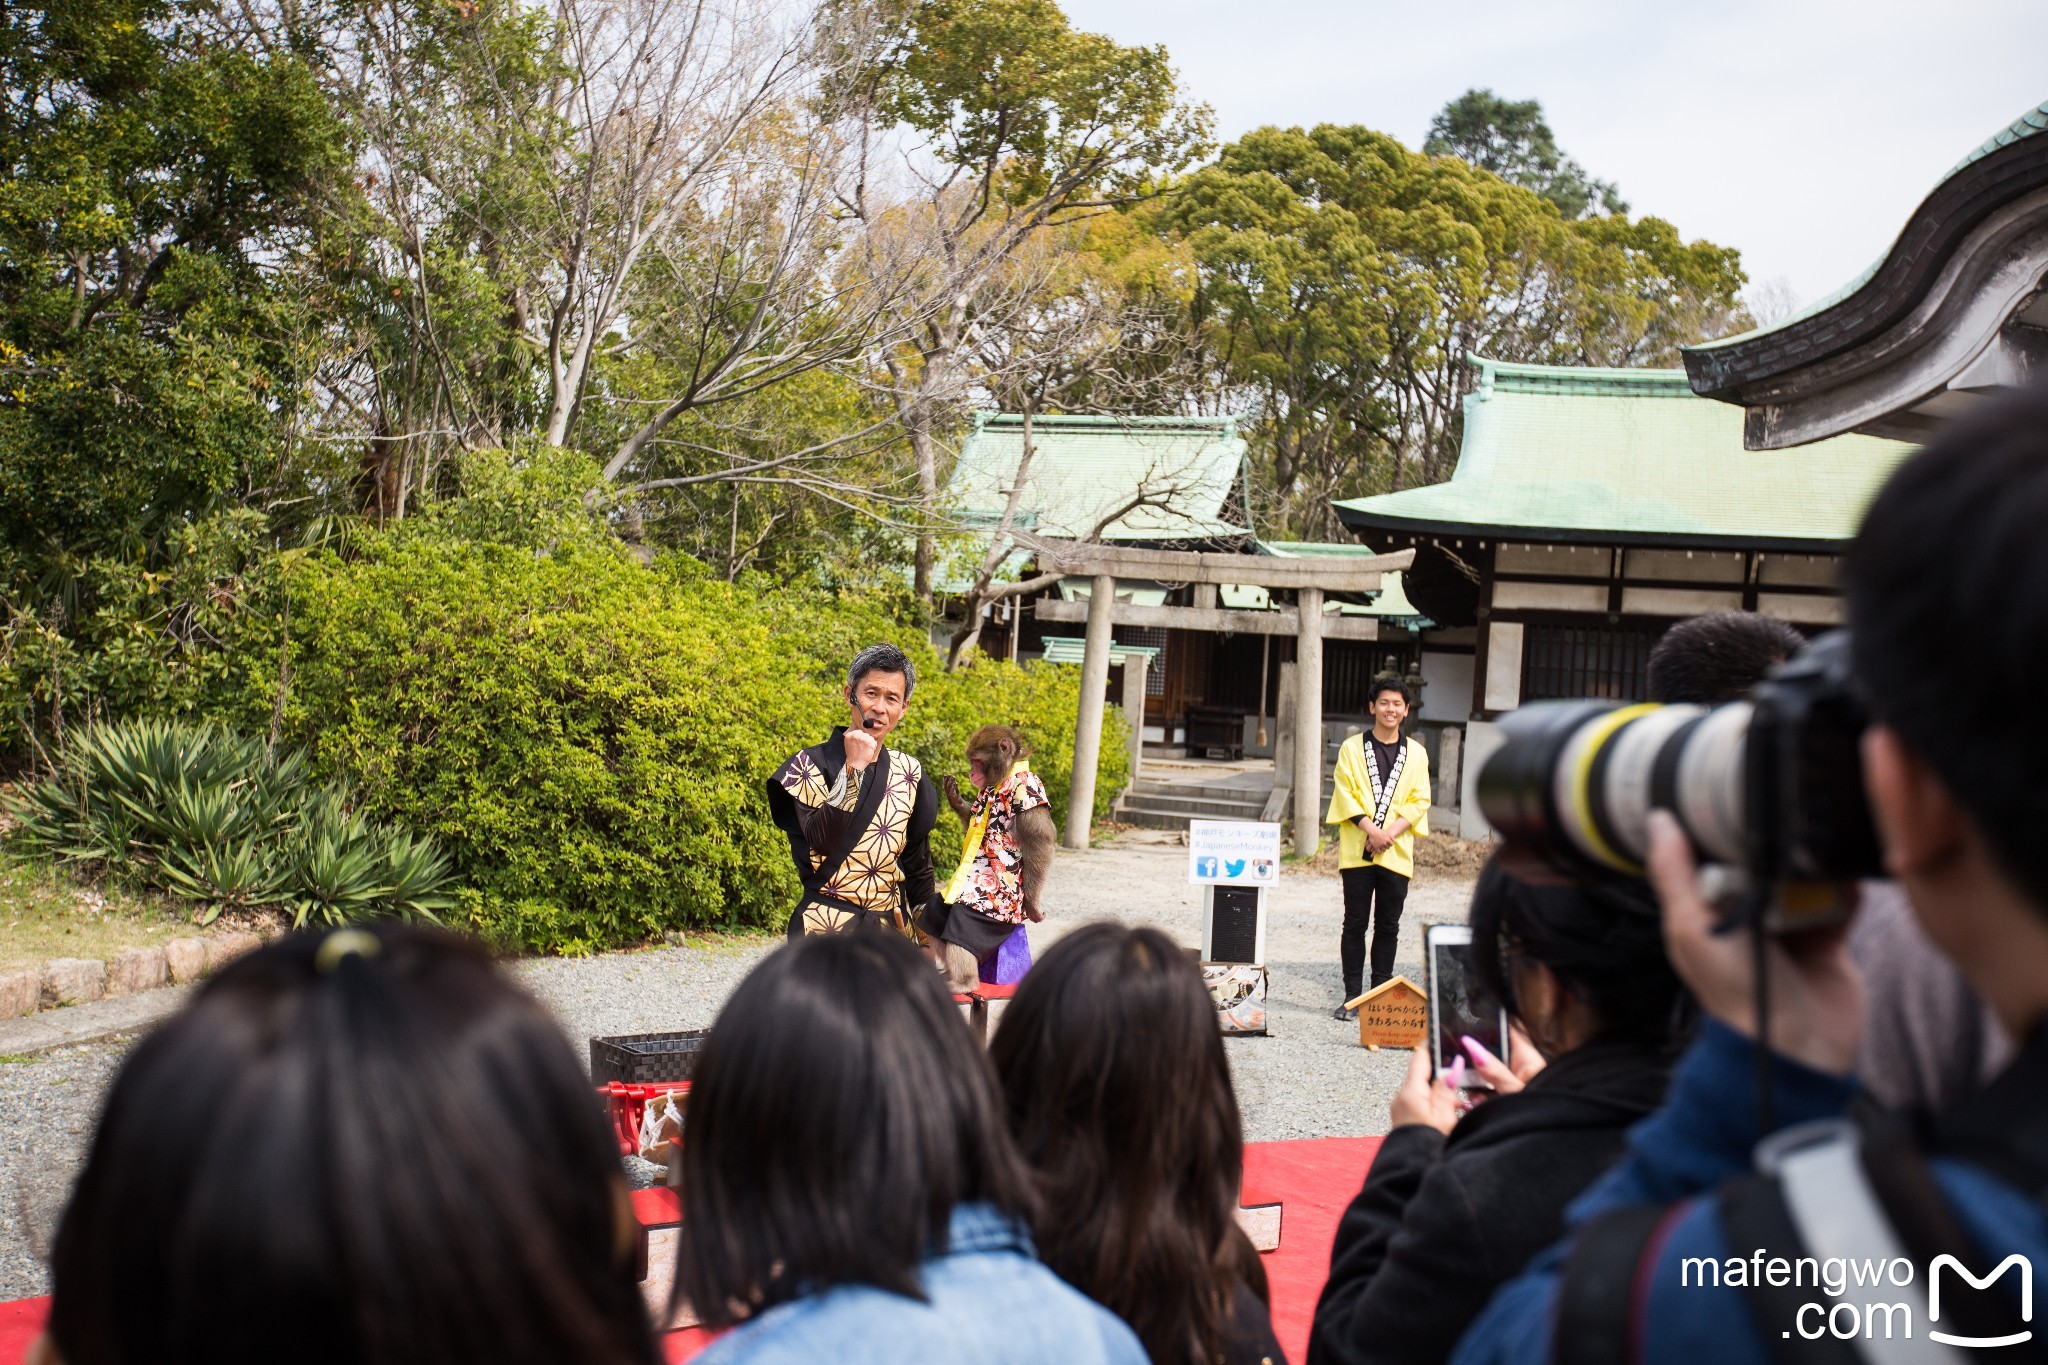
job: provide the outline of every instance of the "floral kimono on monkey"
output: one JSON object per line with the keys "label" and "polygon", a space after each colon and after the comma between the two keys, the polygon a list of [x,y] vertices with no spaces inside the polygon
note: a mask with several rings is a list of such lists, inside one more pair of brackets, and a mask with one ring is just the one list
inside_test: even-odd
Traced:
{"label": "floral kimono on monkey", "polygon": [[983,726],[969,739],[968,758],[978,798],[968,803],[954,778],[945,778],[945,795],[965,827],[961,863],[939,898],[933,900],[920,923],[956,992],[971,988],[977,975],[991,980],[987,967],[1002,952],[1006,961],[1021,954],[1015,974],[1029,964],[1029,945],[1022,926],[1043,919],[1039,898],[1049,868],[1056,834],[1045,786],[1027,763],[1029,751],[1020,734],[1008,726]]}

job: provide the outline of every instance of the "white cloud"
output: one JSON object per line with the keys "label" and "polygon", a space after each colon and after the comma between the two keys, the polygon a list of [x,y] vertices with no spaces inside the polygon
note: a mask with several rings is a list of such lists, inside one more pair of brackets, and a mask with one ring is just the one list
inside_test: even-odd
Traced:
{"label": "white cloud", "polygon": [[1597,176],[1617,182],[1636,211],[1670,218],[1686,234],[1741,248],[1752,280],[1785,279],[1804,300],[1834,291],[1884,251],[1913,208],[1950,166],[1990,135],[2048,97],[2048,5],[2039,0],[1722,0],[1702,5],[1611,0],[1420,5],[1359,0],[1066,0],[1072,22],[1126,42],[1165,43],[1194,95],[1214,105],[1225,138],[1262,124],[1365,123],[1418,145],[1436,108],[1468,87],[1489,85],[1507,98],[1541,98],[1562,146]]}

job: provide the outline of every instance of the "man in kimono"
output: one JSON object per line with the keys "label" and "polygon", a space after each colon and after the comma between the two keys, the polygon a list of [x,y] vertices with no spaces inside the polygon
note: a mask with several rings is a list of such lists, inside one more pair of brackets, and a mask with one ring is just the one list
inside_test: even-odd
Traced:
{"label": "man in kimono", "polygon": [[1340,747],[1326,822],[1340,825],[1339,863],[1345,906],[1340,948],[1345,993],[1334,1017],[1347,1020],[1357,1018],[1352,1002],[1368,988],[1363,982],[1366,926],[1372,926],[1370,986],[1379,986],[1393,976],[1400,918],[1412,874],[1414,837],[1428,834],[1427,815],[1431,797],[1427,754],[1421,743],[1400,731],[1410,706],[1405,683],[1391,676],[1373,682],[1368,702],[1375,721],[1371,732],[1349,736]]}
{"label": "man in kimono", "polygon": [[798,751],[769,778],[767,788],[772,817],[788,838],[803,892],[789,923],[788,936],[874,929],[905,931],[934,893],[934,871],[928,839],[936,818],[938,795],[916,760],[884,743],[906,712],[915,683],[915,668],[900,648],[879,643],[861,651],[849,667],[845,692],[850,718],[821,743]]}

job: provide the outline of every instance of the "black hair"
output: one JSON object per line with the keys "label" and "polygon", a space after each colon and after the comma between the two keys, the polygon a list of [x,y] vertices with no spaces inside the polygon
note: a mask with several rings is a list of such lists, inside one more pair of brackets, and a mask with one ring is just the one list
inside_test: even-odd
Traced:
{"label": "black hair", "polygon": [[1395,675],[1383,675],[1371,681],[1368,691],[1367,704],[1369,709],[1376,703],[1379,696],[1388,691],[1398,691],[1404,701],[1412,707],[1414,699],[1405,680]]}
{"label": "black hair", "polygon": [[2040,688],[2048,673],[2048,454],[2048,391],[2033,389],[1993,398],[1898,467],[1874,500],[1844,565],[1853,672],[1872,714],[1935,771],[1981,830],[1994,856],[2031,902],[2048,914],[2048,785],[2040,777],[2048,761],[2048,731],[2040,711]]}
{"label": "black hair", "polygon": [[313,1365],[500,1365],[567,1361],[652,1365],[661,1359],[633,1268],[618,1150],[582,1068],[551,1018],[468,941],[425,928],[383,924],[373,929],[287,936],[224,968],[179,1014],[140,1042],[117,1074],[54,1246],[49,1334],[65,1365],[254,1365],[288,1359]]}
{"label": "black hair", "polygon": [[1241,1283],[1266,1300],[1267,1281],[1256,1251],[1236,1221],[1244,1155],[1241,1122],[1212,1000],[1188,952],[1156,929],[1095,922],[1065,935],[1024,977],[990,1045],[1012,1127],[1037,1180],[1043,1216],[1035,1230],[1041,1260],[1062,1278],[1126,1320],[1159,1365],[1221,1359],[1230,1336],[1229,1314]]}
{"label": "black hair", "polygon": [[871,672],[895,673],[904,676],[904,701],[909,702],[917,680],[915,667],[904,651],[892,644],[878,643],[862,649],[849,666],[846,685],[849,692],[856,690],[864,677]]}
{"label": "black hair", "polygon": [[677,1250],[677,1291],[710,1327],[729,1325],[786,1301],[842,1284],[864,1284],[921,1300],[920,1263],[945,1248],[951,1212],[961,1202],[986,1202],[1027,1222],[1035,1208],[1027,1173],[1005,1128],[994,1074],[929,959],[896,934],[871,932],[808,936],[774,952],[747,976],[720,1013],[695,1070],[680,1171],[684,1212]]}
{"label": "black hair", "polygon": [[1754,613],[1730,610],[1710,613],[1679,622],[1668,629],[1652,649],[1646,666],[1649,700],[1662,703],[1718,704],[1743,698],[1774,667],[1798,653],[1806,641],[1796,629],[1781,621]]}
{"label": "black hair", "polygon": [[1489,858],[1478,879],[1471,904],[1472,972],[1477,985],[1516,1016],[1510,957],[1526,959],[1549,967],[1572,996],[1582,1000],[1599,1020],[1599,1038],[1623,1038],[1667,1048],[1680,1042],[1687,1014],[1683,989],[1665,954],[1658,903],[1647,884],[1637,879],[1612,878],[1569,885],[1541,885],[1523,881]]}

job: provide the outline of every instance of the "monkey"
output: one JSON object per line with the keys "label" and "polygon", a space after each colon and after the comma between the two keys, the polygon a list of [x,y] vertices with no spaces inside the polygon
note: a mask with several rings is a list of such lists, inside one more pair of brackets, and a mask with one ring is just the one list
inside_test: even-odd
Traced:
{"label": "monkey", "polygon": [[1007,725],[983,725],[968,738],[965,755],[976,798],[970,801],[951,774],[942,780],[946,800],[970,831],[978,809],[988,806],[988,821],[979,846],[962,852],[972,867],[952,885],[953,903],[938,899],[925,917],[927,949],[946,974],[949,986],[957,995],[969,992],[977,982],[979,961],[998,949],[1024,919],[1039,923],[1044,917],[1042,895],[1058,835],[1043,784],[1028,768],[1029,745],[1017,730]]}

